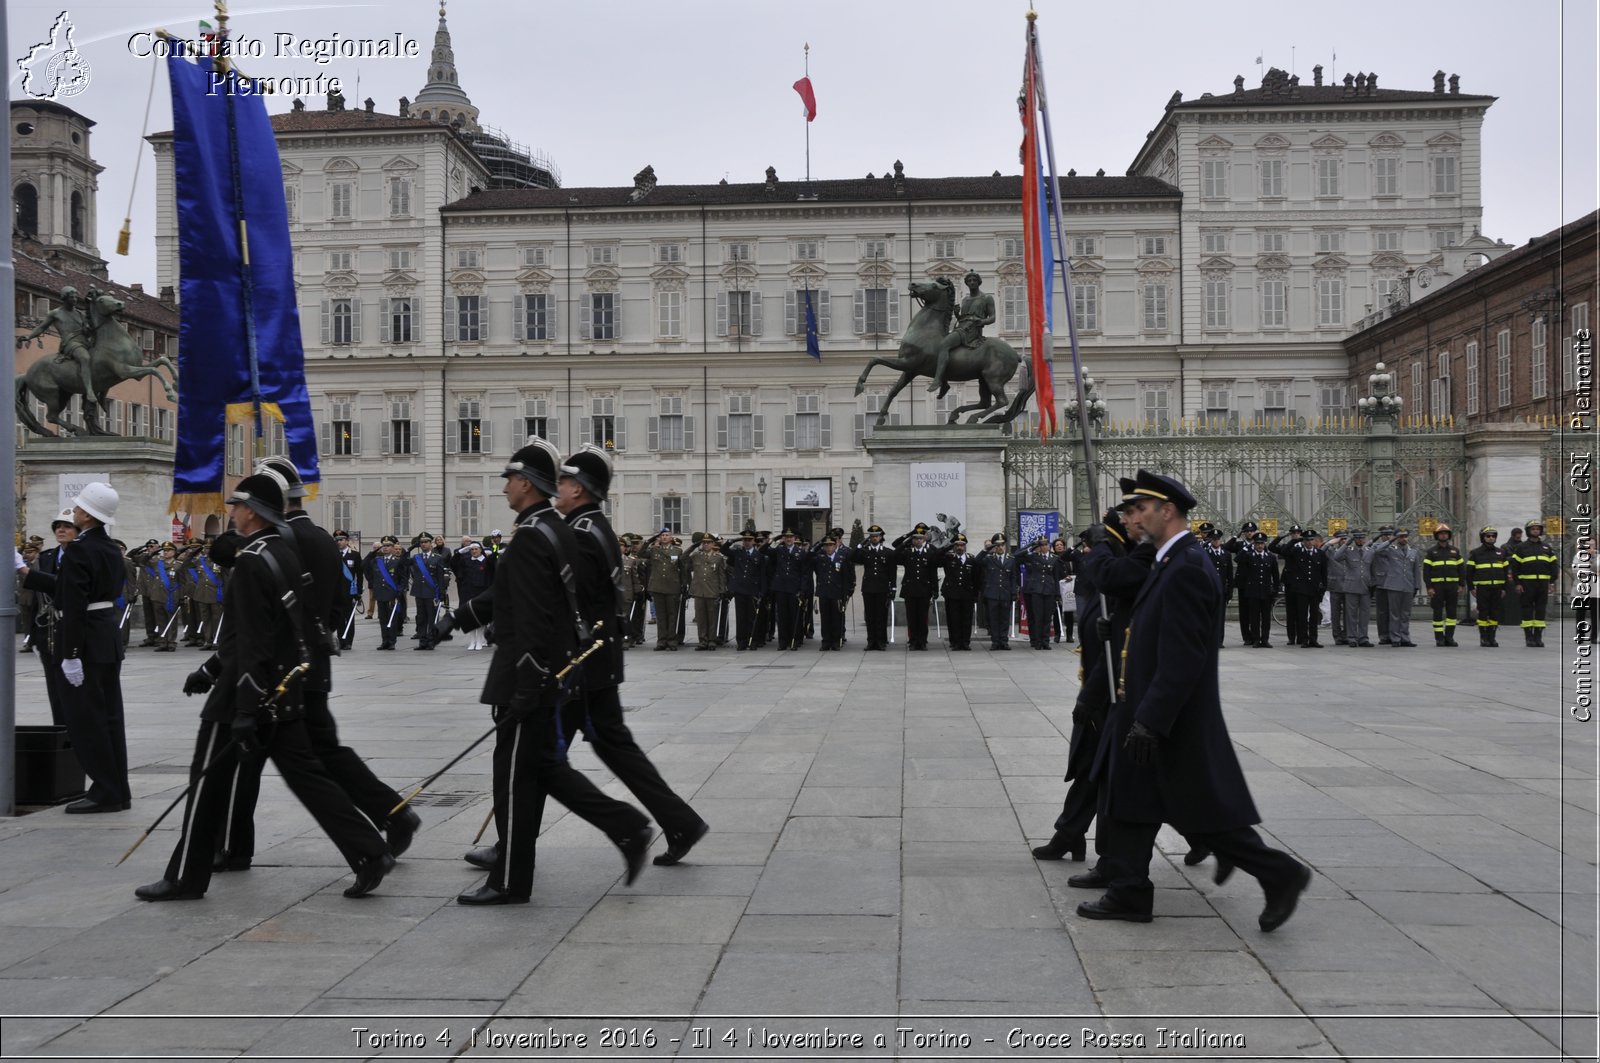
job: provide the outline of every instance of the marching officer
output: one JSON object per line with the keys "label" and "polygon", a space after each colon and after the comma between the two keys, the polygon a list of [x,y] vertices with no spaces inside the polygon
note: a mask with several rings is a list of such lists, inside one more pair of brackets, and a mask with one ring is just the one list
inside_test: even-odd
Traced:
{"label": "marching officer", "polygon": [[[567,760],[568,737],[586,725],[586,698],[568,697],[556,676],[577,654],[581,617],[574,568],[583,562],[576,532],[552,505],[563,461],[554,445],[535,437],[515,454],[503,473],[507,503],[517,515],[511,546],[498,557],[490,597],[497,641],[480,700],[492,707],[496,723],[493,779],[494,813],[499,839],[490,876],[481,888],[458,895],[458,903],[472,906],[528,903],[535,867],[535,845],[547,794],[605,833],[625,858],[625,882],[631,885],[642,866],[653,835],[645,816],[632,806],[605,795]],[[616,620],[618,601],[611,569],[600,569],[599,578],[612,582],[589,607]],[[598,651],[600,674],[620,673],[621,654]],[[464,603],[457,621],[473,616],[474,602]],[[608,698],[615,699],[615,680]]]}
{"label": "marching officer", "polygon": [[1250,548],[1236,552],[1235,565],[1240,597],[1239,612],[1240,632],[1246,646],[1270,649],[1271,611],[1281,587],[1277,557],[1270,552],[1266,534],[1258,530],[1250,534]]}
{"label": "marching officer", "polygon": [[683,588],[682,560],[683,552],[668,529],[662,528],[655,541],[645,552],[643,562],[645,584],[655,605],[656,621],[656,651],[676,650],[681,641],[678,632],[679,603]]}
{"label": "marching officer", "polygon": [[1016,557],[1008,553],[1008,539],[1003,533],[997,533],[989,542],[987,550],[977,559],[983,571],[983,596],[987,607],[988,623],[992,651],[1010,651],[1009,640],[1013,606],[1017,593],[1018,563]]}
{"label": "marching officer", "polygon": [[889,640],[890,604],[895,592],[895,580],[897,564],[896,552],[883,541],[883,528],[873,523],[867,530],[867,542],[851,555],[852,562],[863,569],[859,583],[863,599],[866,640],[865,651],[886,651]]}
{"label": "marching officer", "polygon": [[1467,581],[1465,560],[1458,549],[1452,544],[1453,532],[1448,524],[1440,523],[1434,531],[1435,545],[1424,554],[1422,561],[1426,589],[1432,608],[1432,623],[1437,647],[1456,647],[1455,632],[1460,591]]}
{"label": "marching officer", "polygon": [[754,531],[746,529],[737,545],[731,542],[723,546],[723,553],[729,564],[727,584],[729,590],[734,596],[736,648],[742,651],[756,647],[757,623],[761,604],[766,564],[765,554],[757,547]]}
{"label": "marching officer", "polygon": [[770,545],[766,551],[771,573],[770,588],[773,594],[778,626],[777,640],[779,650],[798,650],[800,642],[800,601],[805,588],[805,581],[808,559],[798,544],[796,534],[792,529],[785,529],[779,543]]}
{"label": "marching officer", "polygon": [[974,609],[982,590],[983,574],[977,560],[968,554],[968,537],[959,531],[945,550],[939,554],[944,571],[942,590],[949,629],[949,646],[952,651],[970,651]]}
{"label": "marching officer", "polygon": [[811,558],[815,579],[816,592],[820,610],[821,628],[819,651],[840,651],[844,637],[844,614],[854,590],[855,572],[850,549],[840,542],[838,536],[831,534],[818,545]]}
{"label": "marching officer", "polygon": [[1508,579],[1509,554],[1497,544],[1498,530],[1490,525],[1480,529],[1480,543],[1467,557],[1465,567],[1466,578],[1476,599],[1477,609],[1477,623],[1481,647],[1498,648],[1497,637],[1501,607]]}
{"label": "marching officer", "polygon": [[365,577],[367,586],[373,596],[381,629],[381,642],[378,649],[393,651],[404,627],[406,616],[405,588],[407,581],[404,565],[404,559],[397,537],[391,535],[382,537],[376,551],[368,561]]}
{"label": "marching officer", "polygon": [[1046,537],[1041,535],[1034,540],[1031,551],[1020,559],[1020,581],[1028,615],[1030,644],[1034,650],[1051,650],[1051,629],[1060,593],[1060,564],[1050,552]]}
{"label": "marching officer", "polygon": [[1549,590],[1558,570],[1559,559],[1555,551],[1543,537],[1544,527],[1542,520],[1534,519],[1525,524],[1525,540],[1511,548],[1510,555],[1509,576],[1520,597],[1522,625],[1527,647],[1542,648]]}
{"label": "marching officer", "polygon": [[190,771],[191,787],[183,831],[162,879],[134,891],[144,901],[197,900],[205,895],[213,870],[213,844],[228,816],[234,796],[228,780],[240,760],[270,757],[285,781],[340,850],[357,877],[344,895],[355,899],[373,892],[396,863],[384,840],[327,773],[312,748],[302,710],[300,670],[311,666],[303,606],[297,595],[307,588],[295,550],[283,537],[287,483],[274,472],[265,471],[243,478],[227,500],[230,519],[244,540],[233,559],[234,572],[225,601],[220,648],[207,664],[216,668],[192,674],[184,687],[186,694],[209,691]]}
{"label": "marching officer", "polygon": [[937,560],[926,544],[928,525],[920,523],[907,535],[895,540],[896,560],[902,571],[900,593],[906,604],[907,648],[912,651],[925,651],[927,647],[930,603],[937,591]]}
{"label": "marching officer", "polygon": [[363,587],[363,569],[360,553],[350,546],[348,531],[338,530],[334,536],[342,567],[344,571],[336,587],[335,601],[338,606],[335,618],[336,631],[341,651],[353,648],[354,621],[359,608]]}
{"label": "marching officer", "polygon": [[695,620],[697,636],[697,651],[714,651],[716,647],[715,637],[720,601],[728,586],[728,562],[721,552],[717,538],[711,532],[704,532],[699,537],[698,548],[690,552],[686,560],[688,575],[688,592],[695,602]]}

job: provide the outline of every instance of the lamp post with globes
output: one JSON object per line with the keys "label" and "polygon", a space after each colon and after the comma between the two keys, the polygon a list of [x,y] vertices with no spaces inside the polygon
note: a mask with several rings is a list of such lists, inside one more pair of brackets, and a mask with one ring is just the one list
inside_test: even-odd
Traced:
{"label": "lamp post with globes", "polygon": [[1403,409],[1403,400],[1400,395],[1391,391],[1395,382],[1394,374],[1387,371],[1384,362],[1378,362],[1373,373],[1368,378],[1370,394],[1357,400],[1356,406],[1361,413],[1373,419],[1374,423],[1381,419],[1387,420],[1392,425]]}
{"label": "lamp post with globes", "polygon": [[859,483],[855,475],[852,474],[847,484],[849,490],[851,495],[851,507],[853,512],[855,508],[855,497],[859,487]]}
{"label": "lamp post with globes", "polygon": [[1368,380],[1370,394],[1357,400],[1356,405],[1361,414],[1369,418],[1368,453],[1371,470],[1371,500],[1369,516],[1373,524],[1399,522],[1397,483],[1395,478],[1398,420],[1404,405],[1402,397],[1394,392],[1395,375],[1387,371],[1384,362],[1378,362]]}
{"label": "lamp post with globes", "polygon": [[[1085,402],[1088,414],[1088,421],[1091,432],[1107,419],[1108,411],[1096,388],[1096,381],[1091,376],[1085,375],[1083,379]],[[1067,419],[1074,427],[1077,423],[1081,413],[1077,397],[1072,397],[1065,403],[1064,412]]]}

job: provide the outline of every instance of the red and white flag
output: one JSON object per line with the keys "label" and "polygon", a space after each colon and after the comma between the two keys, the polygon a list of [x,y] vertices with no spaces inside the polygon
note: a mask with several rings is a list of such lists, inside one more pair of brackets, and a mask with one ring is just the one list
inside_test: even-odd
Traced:
{"label": "red and white flag", "polygon": [[817,112],[816,100],[812,84],[808,75],[795,82],[793,87],[800,96],[804,104],[806,121],[810,122],[815,119]]}

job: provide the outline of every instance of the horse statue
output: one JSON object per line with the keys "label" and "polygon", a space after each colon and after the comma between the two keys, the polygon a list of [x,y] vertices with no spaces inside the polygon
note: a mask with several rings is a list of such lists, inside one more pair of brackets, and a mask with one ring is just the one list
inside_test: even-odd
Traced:
{"label": "horse statue", "polygon": [[[88,350],[89,381],[95,401],[84,403],[83,429],[62,420],[61,413],[73,397],[86,395],[85,384],[79,365],[65,354],[41,359],[15,378],[15,400],[18,419],[34,433],[45,436],[85,432],[92,435],[116,434],[101,424],[101,419],[109,414],[111,389],[124,381],[156,376],[170,401],[176,401],[176,367],[167,357],[157,357],[146,365],[144,350],[118,317],[126,304],[108,294],[95,294],[90,304],[91,319],[95,321],[92,333],[74,333],[68,317],[53,316],[28,336],[18,338],[17,347],[24,347],[52,326],[60,333],[63,350],[77,343]],[[63,433],[52,433],[41,424],[30,408],[29,398],[44,402],[47,421],[59,427]],[[172,381],[158,371],[165,366]],[[92,343],[83,343],[92,335]]]}
{"label": "horse statue", "polygon": [[[946,422],[953,424],[963,412],[976,411],[965,423],[1010,423],[1035,392],[1027,362],[1009,344],[995,337],[984,337],[977,346],[962,346],[950,353],[940,398],[948,391],[949,382],[978,380],[981,401],[951,410]],[[896,358],[874,357],[869,359],[858,380],[854,394],[863,393],[870,370],[881,364],[902,374],[881,403],[875,425],[881,427],[887,422],[889,403],[917,377],[934,377],[940,344],[949,333],[956,302],[955,286],[945,277],[930,282],[913,281],[908,291],[921,305],[902,338]],[[1008,400],[1006,387],[1021,367],[1024,374],[1016,398]]]}

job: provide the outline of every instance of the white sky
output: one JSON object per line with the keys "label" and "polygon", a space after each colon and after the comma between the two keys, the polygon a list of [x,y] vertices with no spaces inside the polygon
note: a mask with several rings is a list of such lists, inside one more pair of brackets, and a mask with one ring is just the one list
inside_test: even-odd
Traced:
{"label": "white sky", "polygon": [[[792,82],[802,75],[806,41],[820,114],[811,127],[811,174],[819,179],[881,174],[898,158],[913,178],[1019,172],[1017,98],[1027,5],[1017,0],[809,0],[802,4],[750,0],[450,1],[448,16],[461,83],[488,123],[555,158],[567,186],[626,184],[648,162],[663,183],[761,180],[768,164],[786,181],[805,176],[805,125]],[[1484,233],[1517,245],[1597,207],[1596,6],[1593,0],[1460,0],[1444,5],[1351,0],[1336,5],[1243,0],[1222,7],[1167,0],[1138,4],[1037,0],[1060,169],[1123,174],[1173,92],[1226,94],[1239,73],[1255,88],[1265,67],[1283,66],[1309,84],[1317,62],[1333,80],[1347,72],[1377,72],[1380,87],[1429,90],[1434,70],[1460,74],[1462,92],[1499,96],[1484,125]],[[118,281],[154,284],[154,168],[139,134],[153,63],[129,54],[128,36],[157,25],[190,37],[210,4],[132,0],[7,0],[10,69],[66,6],[76,26],[76,44],[93,69],[89,89],[63,102],[96,121],[91,150],[100,164],[99,245]],[[240,61],[251,76],[338,75],[351,108],[370,95],[380,111],[395,113],[400,95],[414,98],[424,82],[438,16],[436,1],[240,3],[232,11],[233,32],[266,39],[269,57],[274,35],[415,38],[419,59],[335,60],[324,67],[302,57]],[[129,197],[136,151],[147,153],[133,203],[133,254],[124,260],[112,254]],[[156,78],[149,130],[171,128],[165,72]],[[269,98],[269,110],[287,110],[289,97]]]}

